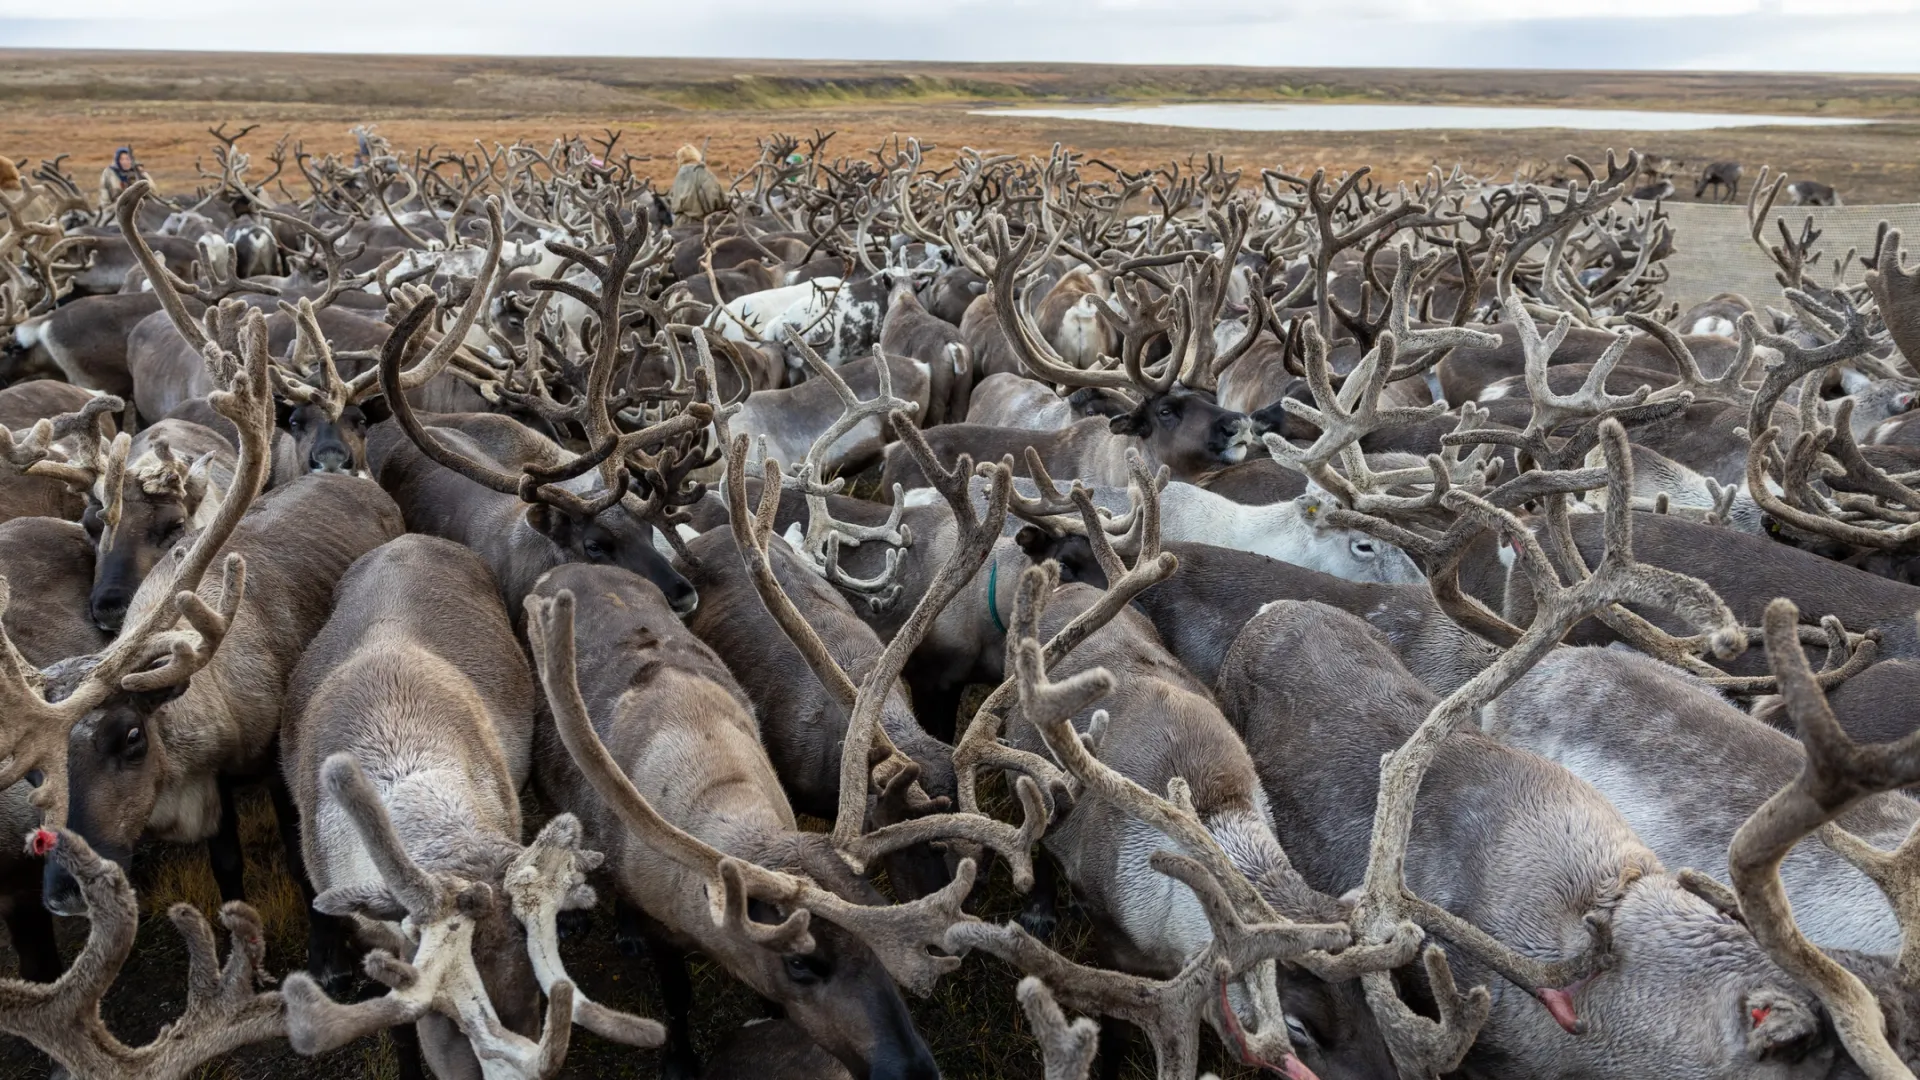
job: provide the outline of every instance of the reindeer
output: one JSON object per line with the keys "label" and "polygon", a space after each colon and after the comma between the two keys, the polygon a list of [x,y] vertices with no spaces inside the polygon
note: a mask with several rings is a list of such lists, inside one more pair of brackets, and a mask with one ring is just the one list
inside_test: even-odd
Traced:
{"label": "reindeer", "polygon": [[[494,887],[493,902],[470,911],[474,960],[488,1004],[505,1029],[525,1037],[538,1034],[540,989],[525,930],[508,909],[501,886],[523,852],[518,792],[531,774],[534,689],[526,660],[488,571],[475,554],[445,540],[404,535],[360,557],[339,581],[332,616],[313,639],[288,682],[282,734],[282,767],[300,817],[301,860],[314,891],[342,898],[312,914],[307,969],[334,996],[349,989],[357,965],[346,941],[356,914],[372,921],[365,936],[392,949],[401,936],[379,862],[360,841],[357,819],[330,782],[341,761],[351,762],[375,793],[406,858],[424,874],[449,873]],[[430,1013],[419,1020],[420,1046],[435,1076],[474,1075],[482,1068],[448,1017]]]}
{"label": "reindeer", "polygon": [[[370,483],[340,478],[312,478],[272,492],[247,514],[265,477],[267,432],[271,430],[264,321],[255,311],[241,323],[241,356],[214,352],[231,373],[217,403],[241,431],[242,443],[233,482],[212,521],[146,579],[130,606],[122,632],[99,665],[79,665],[54,680],[73,688],[62,705],[66,719],[41,737],[60,740],[23,765],[44,773],[51,822],[91,838],[108,858],[124,861],[144,833],[177,843],[211,839],[216,880],[230,900],[242,892],[235,806],[225,792],[230,784],[268,774],[278,732],[280,694],[300,651],[324,619],[334,583],[352,560],[400,532],[398,509]],[[233,568],[212,593],[221,608],[188,605],[187,616],[200,637],[164,668],[121,679],[115,674],[154,646],[147,640],[175,623],[174,587],[197,578],[221,547],[231,547],[232,565],[251,564],[255,589],[249,600]],[[77,912],[82,904],[79,884],[54,863],[47,869],[46,904],[57,913]]]}
{"label": "reindeer", "polygon": [[[28,665],[42,669],[67,659],[103,650],[109,639],[86,615],[86,596],[92,574],[93,546],[84,529],[75,523],[47,517],[25,517],[0,524],[0,578],[16,589],[0,614],[0,628]],[[50,983],[60,976],[62,966],[51,917],[41,900],[42,867],[23,849],[14,846],[0,853],[0,915],[5,921],[23,980]],[[31,787],[23,780],[0,792],[0,825],[19,835],[29,834],[37,823],[38,811],[30,802]]]}
{"label": "reindeer", "polygon": [[[1301,923],[1339,923],[1345,916],[1334,898],[1305,890],[1274,833],[1267,802],[1246,749],[1213,702],[1207,689],[1166,652],[1144,616],[1123,609],[1053,669],[1060,678],[1102,667],[1113,675],[1113,691],[1103,704],[1104,723],[1091,731],[1096,757],[1145,790],[1164,790],[1174,777],[1184,778],[1191,793],[1191,809],[1238,870],[1279,914]],[[1079,902],[1094,919],[1103,966],[1155,978],[1171,977],[1207,946],[1213,937],[1197,896],[1182,884],[1154,872],[1138,855],[1168,844],[1168,838],[1120,806],[1099,802],[1080,806],[1042,840]],[[1355,982],[1336,985],[1290,972],[1279,986],[1295,1049],[1318,1076],[1380,1076],[1392,1070],[1388,1048]],[[1082,585],[1063,585],[1050,600],[1038,628],[1050,635],[1100,601],[1101,594]],[[1016,721],[1007,730],[1014,748],[1044,755],[1047,746],[1038,730]],[[1051,897],[1042,892],[1025,917],[1029,928],[1046,929],[1052,924]],[[1075,730],[1088,730],[1090,711],[1073,719]],[[1109,1036],[1105,1048],[1110,1056],[1119,1049]]]}
{"label": "reindeer", "polygon": [[929,404],[920,414],[923,428],[958,421],[967,416],[973,383],[972,356],[956,326],[929,313],[921,304],[909,281],[902,280],[894,286],[877,346],[883,354],[916,360],[926,365],[930,373]]}
{"label": "reindeer", "polygon": [[208,526],[233,481],[235,463],[230,442],[212,430],[182,420],[163,420],[130,439],[125,434],[115,439],[98,480],[93,483],[84,524],[96,547],[88,613],[100,630],[112,634],[120,629],[129,605],[144,579],[185,533]]}
{"label": "reindeer", "polygon": [[1132,403],[1120,392],[1098,387],[1082,387],[1063,397],[1041,382],[1010,372],[1001,372],[984,377],[974,389],[964,422],[978,426],[1040,431],[1060,431],[1083,419],[1097,416],[1112,419],[1132,413]]}
{"label": "reindeer", "polygon": [[[607,848],[627,926],[643,911],[668,1002],[667,1076],[694,1076],[699,1071],[687,1025],[690,991],[682,948],[693,947],[717,960],[758,993],[781,1004],[792,1021],[856,1075],[927,1078],[939,1075],[877,950],[901,946],[870,939],[863,931],[881,931],[887,911],[870,885],[850,871],[822,835],[801,832],[759,739],[749,700],[713,652],[685,629],[656,587],[617,566],[561,565],[541,578],[529,597],[529,632],[561,746],[548,739],[538,749],[536,772],[543,798],[581,817],[588,837]],[[743,862],[796,885],[786,900],[754,898],[739,868]],[[879,921],[842,918],[841,909],[871,909]],[[720,873],[729,884],[709,899],[705,888]],[[586,631],[576,647],[575,627]]]}
{"label": "reindeer", "polygon": [[1698,201],[1710,188],[1725,194],[1716,201],[1731,202],[1738,198],[1738,187],[1744,170],[1739,162],[1712,162],[1704,166],[1693,197]]}
{"label": "reindeer", "polygon": [[[778,626],[766,612],[728,529],[713,529],[688,545],[687,576],[703,597],[703,605],[687,620],[687,628],[718,656],[736,658],[731,666],[759,718],[760,736],[796,811],[818,817],[830,817],[838,804],[840,760],[847,722],[845,710],[811,675],[803,655],[778,635]],[[781,539],[769,542],[769,557],[783,592],[792,597],[837,663],[852,678],[862,678],[884,649],[880,637],[856,616],[854,607]],[[922,730],[904,691],[895,688],[890,694],[881,721],[888,738],[920,767],[921,784],[931,797],[952,796],[951,749]]]}
{"label": "reindeer", "polygon": [[[1403,664],[1434,693],[1449,693],[1487,666],[1498,651],[1453,621],[1435,602],[1424,581],[1418,585],[1382,584],[1345,578],[1251,552],[1190,541],[1168,541],[1162,547],[1179,558],[1179,569],[1168,581],[1145,593],[1134,603],[1152,623],[1162,642],[1182,666],[1209,688],[1216,684],[1226,653],[1241,629],[1262,608],[1278,599],[1314,600],[1358,616],[1385,635]],[[1063,582],[1084,582],[1102,590],[1110,584],[1085,535],[1029,524],[1015,538],[1033,563],[1056,562]]]}
{"label": "reindeer", "polygon": [[931,314],[957,327],[962,325],[967,313],[980,296],[987,290],[987,282],[979,275],[964,267],[954,267],[943,271],[926,287],[921,298],[925,309]]}
{"label": "reindeer", "polygon": [[967,346],[972,356],[976,382],[997,374],[1025,375],[1027,370],[1013,341],[1004,330],[992,293],[988,292],[975,298],[965,310],[959,323],[963,343]]}
{"label": "reindeer", "polygon": [[[16,362],[57,373],[73,385],[128,398],[132,396],[133,384],[128,365],[129,338],[140,322],[160,309],[159,298],[151,292],[86,296],[14,326],[11,341],[25,356]],[[7,381],[17,376],[0,371]],[[36,360],[37,353],[45,353],[45,361]]]}
{"label": "reindeer", "polygon": [[[609,383],[622,346],[619,334],[601,333],[581,401],[575,411],[598,446],[569,460],[554,443],[521,424],[501,416],[440,417],[433,428],[422,423],[404,397],[401,364],[407,349],[433,316],[438,299],[429,293],[412,301],[381,349],[380,378],[394,417],[373,430],[368,453],[377,480],[396,495],[412,528],[469,545],[486,561],[511,611],[544,572],[565,561],[583,561],[628,566],[661,586],[681,613],[693,610],[699,596],[654,547],[653,516],[678,497],[682,475],[701,462],[692,456],[681,462],[670,449],[662,462],[646,458],[642,449],[684,435],[705,423],[709,407],[702,402],[639,432],[617,434],[608,409]],[[582,253],[579,261],[599,279],[601,326],[618,325],[623,281],[647,240],[645,227],[623,228],[615,218],[609,223],[618,238],[612,258],[604,262]],[[627,490],[635,475],[627,460],[640,451],[642,484],[651,489],[646,501]]]}
{"label": "reindeer", "polygon": [[1401,550],[1367,534],[1327,524],[1324,513],[1333,505],[1324,491],[1312,490],[1292,500],[1263,506],[1247,506],[1188,483],[1170,483],[1163,495],[1163,535],[1170,540],[1185,540],[1244,550],[1353,581],[1386,584],[1409,584],[1424,581],[1424,575]]}
{"label": "reindeer", "polygon": [[[1568,1035],[1539,1006],[1518,995],[1500,996],[1465,1063],[1470,1072],[1518,1077],[1635,1076],[1650,1068],[1670,1076],[1822,1076],[1832,1060],[1815,1000],[1770,963],[1752,937],[1684,887],[1600,794],[1561,768],[1473,733],[1447,735],[1422,785],[1406,866],[1408,886],[1527,958],[1525,990],[1562,990],[1588,1026],[1585,1035]],[[1276,831],[1310,885],[1337,894],[1360,883],[1383,753],[1403,744],[1439,702],[1406,672],[1379,634],[1351,615],[1311,602],[1279,601],[1245,626],[1223,668],[1219,688],[1222,705],[1244,734],[1272,808]],[[1516,965],[1479,959],[1480,948],[1438,911],[1428,925],[1474,963],[1469,972],[1513,970]],[[1611,953],[1584,944],[1590,939],[1613,942]]]}
{"label": "reindeer", "polygon": [[[1616,650],[1580,648],[1553,654],[1486,709],[1482,730],[1504,743],[1556,762],[1605,795],[1643,840],[1668,864],[1699,867],[1725,884],[1722,858],[1741,822],[1804,766],[1806,752],[1794,739],[1741,713],[1696,681],[1656,661]],[[1894,956],[1902,938],[1895,914],[1872,881],[1826,845],[1804,845],[1780,868],[1801,928],[1819,946]],[[1842,827],[1877,846],[1898,846],[1920,818],[1920,804],[1905,795],[1886,794],[1857,802],[1841,820]]]}
{"label": "reindeer", "polygon": [[1826,184],[1810,180],[1799,180],[1787,184],[1785,189],[1791,206],[1837,207],[1844,204],[1834,188]]}

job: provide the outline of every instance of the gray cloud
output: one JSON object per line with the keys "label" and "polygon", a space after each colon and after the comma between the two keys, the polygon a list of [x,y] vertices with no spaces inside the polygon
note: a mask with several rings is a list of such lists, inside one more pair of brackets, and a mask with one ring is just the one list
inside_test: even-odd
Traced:
{"label": "gray cloud", "polygon": [[[1332,14],[1319,7],[1284,8],[1238,0],[1100,0],[1058,3],[1024,0],[968,0],[942,5],[872,7],[842,2],[775,5],[758,0],[626,5],[617,10],[555,5],[535,19],[519,0],[430,1],[383,9],[377,17],[342,17],[340,6],[279,9],[266,16],[253,6],[228,10],[234,0],[189,0],[178,17],[23,18],[12,0],[0,0],[0,45],[34,47],[667,56],[1413,67],[1851,71],[1911,71],[1920,52],[1920,15],[1909,2],[1886,14],[1781,14],[1781,4],[1739,13],[1596,17],[1435,19],[1416,17],[1433,6],[1418,0],[1364,0]],[[1683,1],[1678,8],[1697,12],[1714,0]],[[1468,8],[1477,12],[1497,6],[1484,1]]]}

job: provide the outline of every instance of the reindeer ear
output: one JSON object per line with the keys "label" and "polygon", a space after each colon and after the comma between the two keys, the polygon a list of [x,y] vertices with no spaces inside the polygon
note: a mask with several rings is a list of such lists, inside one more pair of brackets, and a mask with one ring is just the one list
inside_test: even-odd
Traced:
{"label": "reindeer ear", "polygon": [[1045,560],[1052,552],[1054,537],[1047,532],[1034,525],[1028,524],[1019,529],[1014,538],[1016,545],[1033,561],[1037,563]]}
{"label": "reindeer ear", "polygon": [[566,546],[567,539],[571,534],[571,521],[567,515],[544,503],[533,503],[526,508],[526,520],[528,525],[560,546]]}
{"label": "reindeer ear", "polygon": [[1129,435],[1143,437],[1150,433],[1151,427],[1147,419],[1147,403],[1143,401],[1139,406],[1129,412],[1113,416],[1109,421],[1110,432],[1117,435]]}
{"label": "reindeer ear", "polygon": [[1755,1061],[1796,1061],[1807,1055],[1821,1035],[1821,1018],[1802,997],[1782,988],[1762,987],[1749,994],[1743,1004],[1747,1029],[1746,1048],[1749,1057]]}
{"label": "reindeer ear", "polygon": [[1318,529],[1325,527],[1324,512],[1326,508],[1324,496],[1317,491],[1310,491],[1295,498],[1294,502],[1299,509],[1304,520]]}
{"label": "reindeer ear", "polygon": [[195,460],[189,468],[186,480],[186,492],[190,504],[197,509],[205,499],[213,485],[211,469],[215,453],[210,451]]}
{"label": "reindeer ear", "polygon": [[382,883],[342,886],[327,890],[316,896],[312,905],[315,910],[324,914],[340,917],[357,914],[378,920],[388,921],[401,919],[407,914],[404,908]]}

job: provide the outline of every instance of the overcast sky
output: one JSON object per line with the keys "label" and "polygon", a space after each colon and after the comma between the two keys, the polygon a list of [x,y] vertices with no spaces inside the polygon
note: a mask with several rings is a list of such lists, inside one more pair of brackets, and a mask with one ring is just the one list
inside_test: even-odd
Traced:
{"label": "overcast sky", "polygon": [[1303,4],[1269,0],[899,0],[884,4],[846,0],[563,0],[554,4],[516,0],[332,0],[298,6],[240,0],[0,0],[0,46],[592,55],[1374,66],[1770,70],[1912,72],[1920,69],[1920,0],[1538,0],[1335,0]]}

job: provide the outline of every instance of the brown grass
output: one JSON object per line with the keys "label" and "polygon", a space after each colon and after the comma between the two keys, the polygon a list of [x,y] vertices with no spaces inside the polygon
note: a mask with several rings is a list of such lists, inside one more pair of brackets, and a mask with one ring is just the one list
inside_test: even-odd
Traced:
{"label": "brown grass", "polygon": [[[740,170],[753,159],[755,140],[773,131],[837,131],[836,151],[859,155],[895,133],[933,144],[933,161],[962,147],[1042,154],[1057,140],[1124,167],[1140,167],[1219,150],[1237,165],[1345,170],[1367,163],[1388,181],[1417,177],[1430,165],[1460,163],[1480,174],[1505,173],[1518,164],[1635,147],[1687,161],[1741,160],[1755,173],[1761,163],[1832,183],[1854,204],[1920,200],[1920,160],[1910,153],[1920,106],[1920,76],[1864,76],[1133,67],[1086,65],[992,65],[436,57],[338,57],[0,51],[0,154],[37,160],[63,153],[88,186],[117,145],[132,141],[164,190],[190,190],[214,123],[261,124],[245,145],[260,155],[283,133],[317,153],[350,151],[347,127],[372,120],[399,146],[463,147],[611,128],[624,132],[621,149],[655,159],[654,176],[670,175],[672,151],[683,142],[705,143],[720,170]],[[1664,108],[1884,117],[1891,123],[1855,128],[1756,129],[1657,135],[1587,132],[1268,133],[1230,132],[970,115],[974,108],[1046,101],[1191,100],[1370,100]]]}
{"label": "brown grass", "polygon": [[[240,816],[247,902],[260,914],[272,968],[292,957],[304,957],[306,928],[305,901],[298,886],[288,874],[285,857],[269,798],[263,790],[242,792]],[[221,902],[205,845],[150,846],[151,860],[142,870],[139,895],[143,918],[163,918],[175,903],[186,902],[205,914],[216,926]]]}

